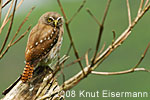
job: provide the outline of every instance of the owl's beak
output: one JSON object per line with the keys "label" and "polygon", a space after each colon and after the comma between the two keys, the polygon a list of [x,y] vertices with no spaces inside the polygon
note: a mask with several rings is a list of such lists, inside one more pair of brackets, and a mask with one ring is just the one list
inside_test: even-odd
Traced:
{"label": "owl's beak", "polygon": [[54,25],[56,28],[58,21],[58,20],[54,20]]}

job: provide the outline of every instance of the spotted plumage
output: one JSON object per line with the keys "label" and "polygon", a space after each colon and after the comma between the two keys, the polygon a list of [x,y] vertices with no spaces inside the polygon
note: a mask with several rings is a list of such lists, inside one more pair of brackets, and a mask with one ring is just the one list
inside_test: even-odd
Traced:
{"label": "spotted plumage", "polygon": [[50,60],[54,58],[56,56],[57,50],[58,52],[60,48],[62,43],[63,30],[63,18],[58,13],[54,12],[48,12],[41,16],[37,24],[31,31],[29,36],[26,48],[25,57],[26,62],[26,66],[22,75],[21,81],[26,82],[31,78],[32,78],[32,74],[35,66],[38,66],[36,65],[44,62],[45,63]]}

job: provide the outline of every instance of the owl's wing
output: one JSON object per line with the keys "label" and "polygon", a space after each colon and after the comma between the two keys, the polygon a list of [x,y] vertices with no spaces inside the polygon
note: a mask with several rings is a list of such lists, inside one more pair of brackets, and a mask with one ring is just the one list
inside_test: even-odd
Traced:
{"label": "owl's wing", "polygon": [[48,26],[44,25],[36,25],[32,30],[30,33],[28,40],[27,46],[26,49],[25,56],[26,62],[30,62],[33,63],[38,62],[45,58],[48,54],[50,51],[54,46],[57,42],[59,37],[60,30],[47,25]]}

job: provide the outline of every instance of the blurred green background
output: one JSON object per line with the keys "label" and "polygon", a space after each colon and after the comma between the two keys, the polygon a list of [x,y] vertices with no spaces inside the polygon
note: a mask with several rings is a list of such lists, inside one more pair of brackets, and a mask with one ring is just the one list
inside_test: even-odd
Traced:
{"label": "blurred green background", "polygon": [[[150,77],[149,79],[150,73],[144,72],[136,72],[122,75],[110,76],[90,75],[79,83],[79,84],[72,89],[76,91],[76,94],[78,94],[80,90],[85,90],[89,92],[100,91],[100,98],[85,98],[77,96],[73,98],[67,98],[67,100],[92,100],[90,99],[99,100],[149,100],[150,96],[149,94],[149,98],[101,98],[101,91],[104,90],[132,92],[150,92]],[[137,63],[149,42],[150,40],[150,13],[148,12],[137,24],[132,31],[132,33],[127,40],[108,57],[96,70],[99,71],[120,71],[132,68]],[[88,49],[92,47],[92,51],[89,54],[89,58],[92,57],[95,47],[97,39],[99,28],[95,22],[86,11],[86,8],[89,8],[97,18],[101,21],[103,16],[104,11],[107,0],[87,0],[87,1],[84,7],[81,11],[70,24],[71,33],[76,47],[80,55],[83,56]],[[5,89],[22,73],[24,66],[24,53],[27,39],[29,32],[21,41],[9,49],[6,55],[0,61],[0,94]],[[36,24],[40,16],[44,13],[50,11],[55,11],[61,13],[61,12],[56,0],[25,0],[25,1],[16,13],[14,22],[12,30],[9,38],[10,40],[27,14],[32,7],[35,6],[35,10],[31,14],[28,21],[24,25],[19,35],[18,36],[24,32],[31,23],[32,27]],[[113,36],[112,34],[112,30],[115,30],[117,38],[128,26],[128,20],[127,13],[126,0],[112,0],[111,4],[105,24],[104,28],[104,32],[101,45],[106,43],[106,48],[112,41]],[[60,0],[64,8],[67,18],[71,18],[71,17],[79,7],[83,0]],[[81,70],[78,64],[73,65],[68,68],[65,68],[64,72],[66,80],[74,75]],[[132,20],[135,18],[141,0],[130,0]],[[66,53],[70,43],[65,27],[65,31],[63,43],[61,50],[61,57]],[[148,52],[144,60],[139,67],[143,67],[150,70],[150,49]],[[0,36],[0,45],[2,45],[8,25],[7,25]],[[70,57],[66,64],[76,59],[74,55],[73,50],[71,50]],[[62,82],[62,76],[60,76],[58,80],[61,85]],[[3,18],[7,10],[6,7],[1,18]],[[84,61],[81,62],[85,65]],[[2,95],[0,95],[0,98],[2,98]]]}

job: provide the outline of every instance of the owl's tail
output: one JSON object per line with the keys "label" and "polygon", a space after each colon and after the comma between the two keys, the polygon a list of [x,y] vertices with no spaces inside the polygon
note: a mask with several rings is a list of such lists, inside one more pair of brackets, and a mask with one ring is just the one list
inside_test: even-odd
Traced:
{"label": "owl's tail", "polygon": [[28,81],[32,78],[34,67],[34,66],[27,62],[26,61],[26,65],[24,69],[23,73],[21,77],[22,82],[24,83]]}

